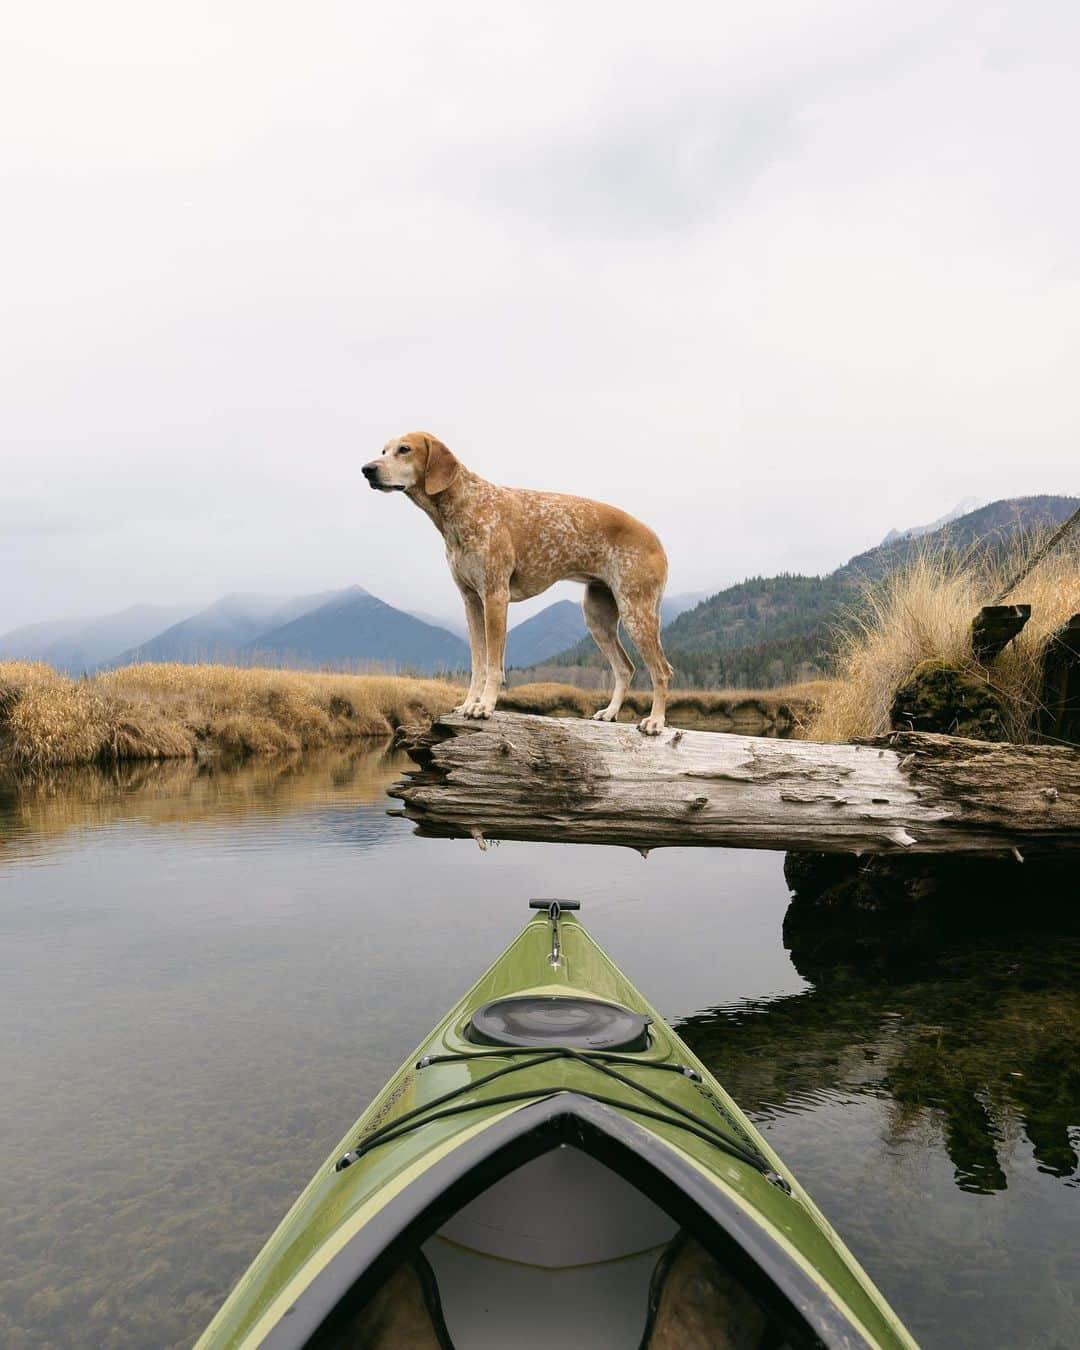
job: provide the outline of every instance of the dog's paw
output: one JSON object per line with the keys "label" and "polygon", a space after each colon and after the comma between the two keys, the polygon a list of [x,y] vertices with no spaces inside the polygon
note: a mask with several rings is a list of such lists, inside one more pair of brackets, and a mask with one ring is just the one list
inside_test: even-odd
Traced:
{"label": "dog's paw", "polygon": [[665,717],[650,717],[643,718],[638,724],[638,729],[643,735],[654,736],[659,735],[663,730],[665,726]]}
{"label": "dog's paw", "polygon": [[592,720],[603,722],[612,722],[617,720],[618,710],[614,708],[613,710],[610,705],[599,710],[593,714]]}

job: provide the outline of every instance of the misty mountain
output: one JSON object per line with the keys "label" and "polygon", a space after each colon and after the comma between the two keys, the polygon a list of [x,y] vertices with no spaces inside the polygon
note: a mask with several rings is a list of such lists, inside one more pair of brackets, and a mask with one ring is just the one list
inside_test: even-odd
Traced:
{"label": "misty mountain", "polygon": [[279,664],[303,668],[322,667],[354,668],[371,664],[390,670],[403,669],[432,673],[468,669],[470,652],[466,643],[454,634],[389,605],[357,586],[335,595],[333,599],[281,625],[265,630],[238,652],[242,660],[253,662],[272,660]]}
{"label": "misty mountain", "polygon": [[149,639],[191,612],[191,605],[177,606],[135,605],[117,613],[100,617],[87,623],[85,627],[49,645],[41,657],[57,669],[73,674],[93,671],[115,661],[122,652]]}
{"label": "misty mountain", "polygon": [[139,604],[107,615],[81,619],[28,625],[0,636],[0,658],[11,659],[41,660],[70,675],[90,672],[110,663],[127,649],[148,639],[190,612],[191,606],[160,606]]}
{"label": "misty mountain", "polygon": [[137,661],[194,663],[203,662],[225,662],[235,658],[253,639],[323,604],[344,592],[331,591],[289,599],[255,594],[237,594],[226,596],[181,622],[171,625],[150,638],[124,651],[117,659],[117,665]]}
{"label": "misty mountain", "polygon": [[0,660],[40,660],[44,651],[52,644],[78,632],[87,620],[56,620],[23,625],[0,635]]}

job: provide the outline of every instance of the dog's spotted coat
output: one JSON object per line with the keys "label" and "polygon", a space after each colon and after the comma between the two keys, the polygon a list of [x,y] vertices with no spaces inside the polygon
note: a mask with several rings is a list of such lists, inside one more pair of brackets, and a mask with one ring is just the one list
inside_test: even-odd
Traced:
{"label": "dog's spotted coat", "polygon": [[430,517],[444,537],[448,562],[464,601],[469,631],[472,669],[469,691],[459,710],[467,717],[486,718],[493,712],[503,681],[508,602],[536,596],[561,579],[585,582],[584,615],[592,635],[611,665],[615,683],[610,703],[595,714],[596,720],[616,720],[635,668],[617,636],[620,619],[639,650],[653,681],[651,713],[638,724],[641,731],[652,736],[663,730],[671,668],[664,655],[659,636],[660,603],[667,577],[667,560],[659,539],[648,527],[617,508],[574,496],[496,486],[466,469],[440,440],[420,432],[388,440],[380,457],[363,466],[364,475],[375,490],[404,492]]}

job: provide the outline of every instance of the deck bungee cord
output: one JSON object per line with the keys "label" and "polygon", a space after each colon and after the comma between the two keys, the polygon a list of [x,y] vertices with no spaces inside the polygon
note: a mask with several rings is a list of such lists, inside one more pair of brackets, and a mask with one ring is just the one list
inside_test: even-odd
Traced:
{"label": "deck bungee cord", "polygon": [[334,1171],[344,1171],[381,1144],[392,1142],[428,1124],[473,1110],[554,1096],[569,1089],[551,1085],[450,1105],[465,1095],[510,1074],[560,1060],[581,1063],[660,1104],[664,1112],[585,1089],[572,1089],[577,1096],[685,1130],[762,1174],[772,1184],[790,1195],[791,1187],[710,1093],[704,1096],[725,1120],[747,1140],[744,1144],[731,1139],[709,1121],[612,1068],[613,1063],[675,1073],[701,1085],[701,1076],[691,1067],[677,1064],[650,1062],[604,1052],[587,1052],[565,1047],[547,1051],[519,1050],[468,1052],[423,1056],[416,1064],[417,1071],[439,1064],[518,1056],[521,1062],[506,1065],[480,1078],[467,1082],[412,1110],[363,1137],[354,1148],[337,1160]]}

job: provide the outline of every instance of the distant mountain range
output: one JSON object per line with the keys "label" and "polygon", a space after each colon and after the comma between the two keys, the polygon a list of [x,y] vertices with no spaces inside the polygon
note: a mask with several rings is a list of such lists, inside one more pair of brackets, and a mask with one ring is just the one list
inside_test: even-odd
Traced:
{"label": "distant mountain range", "polygon": [[[342,589],[287,598],[247,594],[231,594],[202,609],[139,605],[91,619],[36,623],[0,635],[0,659],[42,660],[73,674],[139,661],[259,663],[313,668],[408,670],[429,673],[466,670],[470,660],[462,624],[395,608],[358,585]],[[823,673],[833,644],[832,631],[857,596],[860,582],[876,579],[908,560],[917,548],[1002,551],[1022,532],[1061,522],[1077,508],[1077,498],[1045,496],[998,501],[927,526],[890,532],[883,542],[824,576],[754,577],[712,595],[685,592],[664,599],[664,645],[683,684],[716,687],[769,686]],[[560,599],[509,630],[505,664],[520,671],[542,664],[567,667],[603,664],[576,602]]]}
{"label": "distant mountain range", "polygon": [[255,594],[231,594],[116,655],[115,664],[138,662],[178,662],[187,663],[224,661],[235,657],[252,640],[331,600],[338,592],[326,592],[284,600]]}
{"label": "distant mountain range", "polygon": [[[703,687],[769,687],[826,673],[834,643],[834,632],[858,596],[860,584],[880,578],[908,561],[918,550],[939,548],[962,554],[972,550],[1001,555],[1020,534],[1060,523],[1077,509],[1080,498],[1041,496],[997,501],[954,518],[935,529],[891,532],[886,540],[823,577],[785,573],[770,577],[754,577],[711,596],[666,625],[663,631],[664,648],[676,669],[679,684]],[[578,643],[546,663],[566,667],[604,664],[591,639]]]}
{"label": "distant mountain range", "polygon": [[[426,673],[465,670],[469,664],[469,648],[461,630],[455,632],[432,616],[408,612],[389,605],[358,585],[343,589],[285,599],[252,594],[230,594],[193,614],[189,607],[137,606],[97,618],[36,623],[0,635],[0,659],[42,660],[72,675],[138,662],[269,664],[310,668],[410,670]],[[509,630],[507,664],[530,665],[562,650],[586,632],[580,605],[561,600]]]}
{"label": "distant mountain range", "polygon": [[119,652],[148,640],[190,612],[190,607],[168,607],[149,605],[136,605],[121,611],[96,618],[33,624],[18,628],[0,636],[0,659],[23,659],[44,661],[59,669],[75,672],[94,669],[111,661]]}

